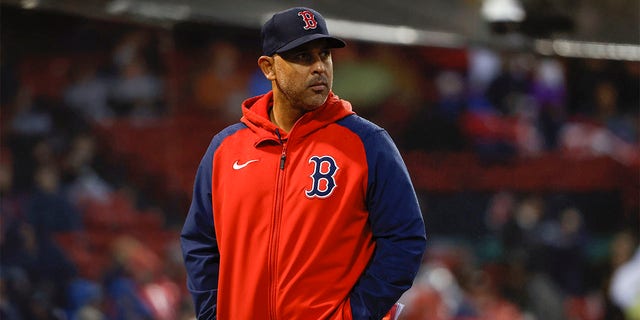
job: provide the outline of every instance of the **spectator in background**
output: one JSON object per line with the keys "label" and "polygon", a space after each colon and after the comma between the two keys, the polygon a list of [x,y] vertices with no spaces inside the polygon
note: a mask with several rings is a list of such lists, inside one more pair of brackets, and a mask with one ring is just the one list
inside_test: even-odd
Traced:
{"label": "spectator in background", "polygon": [[56,319],[62,319],[60,311],[65,302],[65,296],[58,293],[65,292],[68,281],[74,276],[76,271],[73,265],[59,248],[54,244],[52,238],[40,236],[30,224],[23,221],[8,231],[0,248],[2,264],[2,271],[6,286],[9,300],[15,303],[16,310],[27,319],[50,319],[51,313],[57,313]]}
{"label": "spectator in background", "polygon": [[17,135],[30,136],[39,136],[41,137],[52,133],[54,126],[50,111],[47,108],[45,100],[34,96],[29,88],[23,88],[18,92],[14,106],[14,112],[10,124],[11,131]]}
{"label": "spectator in background", "polygon": [[159,75],[163,70],[162,63],[159,56],[160,50],[155,37],[150,33],[143,30],[134,30],[124,35],[116,45],[113,52],[112,57],[114,76],[113,82],[109,96],[109,102],[117,116],[130,116],[138,118],[152,118],[162,114],[165,110],[163,90],[164,84]]}
{"label": "spectator in background", "polygon": [[56,305],[52,302],[52,298],[58,290],[64,290],[60,288],[55,291],[51,292],[37,291],[31,296],[30,303],[30,309],[31,311],[28,317],[29,319],[38,320],[66,320],[66,315],[63,309]]}
{"label": "spectator in background", "polygon": [[33,191],[35,171],[41,165],[55,162],[55,153],[52,144],[49,140],[39,136],[35,137],[20,135],[12,135],[8,140],[12,157],[12,173],[13,177],[11,186],[17,192],[28,194]]}
{"label": "spectator in background", "polygon": [[467,86],[462,75],[454,70],[443,70],[435,76],[434,85],[435,97],[430,99],[426,97],[418,101],[410,101],[410,105],[415,103],[416,107],[403,107],[411,111],[407,118],[407,123],[400,123],[406,144],[401,147],[411,150],[418,149],[429,151],[455,151],[465,148],[466,142],[462,135],[459,119],[462,114],[467,108]]}
{"label": "spectator in background", "polygon": [[488,88],[496,77],[497,78],[501,71],[501,61],[497,52],[488,48],[478,47],[474,47],[468,49],[468,65],[467,76],[469,84],[469,92],[470,96],[475,98],[479,96],[484,96]]}
{"label": "spectator in background", "polygon": [[461,74],[453,70],[444,70],[437,75],[436,80],[436,87],[438,91],[438,108],[441,114],[442,120],[452,123],[456,123],[461,113],[466,110],[467,98],[467,87],[465,80]]}
{"label": "spectator in background", "polygon": [[246,89],[248,77],[240,68],[240,64],[241,54],[238,48],[232,43],[224,41],[218,41],[211,44],[207,49],[204,59],[201,63],[201,68],[198,69],[193,81],[193,93],[196,105],[200,110],[213,115],[227,121],[234,121],[238,119],[242,116],[237,107],[242,101],[247,94]]}
{"label": "spectator in background", "polygon": [[595,107],[596,108],[594,116],[598,124],[607,129],[617,137],[628,143],[638,143],[638,132],[635,121],[633,115],[622,113],[619,106],[619,91],[613,83],[605,80],[600,82],[596,85],[594,93]]}
{"label": "spectator in background", "polygon": [[560,210],[556,217],[544,223],[541,234],[545,246],[544,250],[548,252],[547,267],[547,271],[562,292],[567,295],[574,296],[581,296],[586,294],[587,289],[585,285],[586,269],[586,259],[587,231],[584,225],[582,214],[578,209],[572,206],[569,206]]}
{"label": "spectator in background", "polygon": [[60,183],[59,169],[53,164],[44,164],[36,169],[35,178],[35,188],[30,199],[27,211],[28,222],[33,225],[38,235],[46,237],[53,233],[81,229],[81,217],[77,208],[71,203],[62,189]]}
{"label": "spectator in background", "polygon": [[[56,244],[53,237],[56,233],[80,229],[82,224],[79,211],[67,198],[60,185],[60,180],[58,169],[52,163],[40,165],[35,171],[35,185],[30,197],[26,211],[26,220],[18,227],[17,232],[13,237],[16,243],[7,243],[9,259],[17,266],[25,270],[33,282],[39,286],[44,286],[47,290],[34,290],[34,294],[45,294],[39,298],[49,302],[50,297],[55,297],[61,300],[50,301],[53,306],[59,306],[64,303],[60,295],[49,296],[46,291],[59,292],[64,292],[67,283],[71,277],[75,275],[76,269]],[[33,310],[43,312],[44,310]]]}
{"label": "spectator in background", "polygon": [[5,254],[0,252],[2,255],[2,262],[0,272],[0,281],[5,294],[4,299],[5,305],[1,306],[3,310],[7,310],[8,316],[17,315],[19,320],[23,320],[27,318],[30,313],[30,307],[29,302],[30,296],[33,292],[34,288],[34,284],[29,278],[25,270],[13,264],[5,262]]}
{"label": "spectator in background", "polygon": [[505,280],[501,287],[505,296],[509,297],[524,310],[530,312],[540,319],[557,320],[562,320],[564,309],[562,302],[562,294],[546,271],[549,258],[543,242],[543,232],[546,204],[545,199],[537,195],[528,195],[518,202],[513,216],[505,226],[502,233],[502,237],[504,252]]}
{"label": "spectator in background", "polygon": [[180,301],[180,290],[178,285],[162,274],[162,261],[159,256],[143,243],[130,236],[119,236],[113,243],[113,256],[115,264],[107,279],[107,299],[112,306],[108,313],[112,319],[141,319],[170,320],[177,319]]}
{"label": "spectator in background", "polygon": [[487,229],[491,234],[500,235],[503,231],[506,224],[512,219],[516,204],[516,198],[512,191],[503,190],[492,195],[485,213],[485,225]]}
{"label": "spectator in background", "polygon": [[162,91],[163,87],[162,82],[157,76],[151,73],[147,66],[145,61],[140,57],[136,56],[119,67],[118,72],[114,80],[113,86],[110,93],[110,102],[117,115],[138,118],[151,118],[156,117],[161,114],[163,110]]}
{"label": "spectator in background", "polygon": [[68,312],[70,315],[70,320],[107,320],[106,316],[101,310],[101,305],[104,301],[103,296],[103,289],[99,283],[79,278],[70,282],[67,289],[68,295]]}
{"label": "spectator in background", "polygon": [[503,115],[510,115],[517,112],[518,102],[528,95],[531,89],[531,75],[534,65],[534,59],[530,54],[524,53],[506,53],[503,58],[503,67],[500,72],[490,83],[485,93],[491,103],[497,111]]}
{"label": "spectator in background", "polygon": [[18,309],[14,303],[10,298],[8,294],[7,282],[6,275],[0,269],[0,319],[9,320],[22,320],[23,318],[20,313]]}
{"label": "spectator in background", "polygon": [[514,213],[502,230],[502,236],[503,246],[507,257],[511,256],[518,257],[522,255],[528,261],[536,264],[531,266],[538,270],[544,267],[545,263],[543,255],[539,255],[542,248],[541,229],[545,211],[545,201],[541,196],[535,195],[526,195],[523,199],[518,202]]}
{"label": "spectator in background", "polygon": [[[24,209],[26,202],[25,197],[20,194],[12,187],[13,179],[13,169],[8,150],[2,149],[0,152],[0,319],[13,320],[23,320],[18,304],[20,299],[15,293],[11,294],[8,292],[13,289],[11,285],[11,273],[9,264],[15,261],[15,256],[14,245],[21,243],[15,230],[19,228],[24,221]],[[17,267],[13,269],[23,271]]]}
{"label": "spectator in background", "polygon": [[64,178],[69,198],[76,206],[80,206],[82,202],[89,200],[104,202],[108,200],[109,196],[114,190],[103,178],[98,175],[93,166],[96,149],[96,145],[95,137],[89,133],[84,133],[74,137],[71,143],[70,149],[63,160],[64,172]]}
{"label": "spectator in background", "polygon": [[117,42],[113,49],[112,57],[112,64],[116,69],[124,67],[136,59],[141,59],[152,74],[162,74],[165,70],[164,64],[162,57],[165,47],[162,35],[152,33],[152,31],[140,28],[134,28],[128,30]]}
{"label": "spectator in background", "polygon": [[626,115],[619,112],[618,91],[614,85],[608,80],[600,80],[595,85],[592,92],[594,111],[592,118],[584,118],[564,123],[559,133],[559,145],[562,150],[572,157],[581,158],[599,156],[608,156],[626,165],[640,165],[640,151],[638,151],[638,142],[637,113]]}
{"label": "spectator in background", "polygon": [[98,122],[106,120],[114,116],[114,113],[108,104],[110,85],[106,77],[101,76],[98,72],[99,66],[93,61],[87,61],[81,62],[74,67],[71,74],[72,78],[70,84],[66,89],[64,93],[64,101],[67,106],[87,119]]}
{"label": "spectator in background", "polygon": [[[538,61],[528,53],[508,53],[503,56],[502,68],[497,67],[497,57],[480,50],[471,55],[470,89],[468,110],[461,119],[462,129],[471,141],[475,151],[485,159],[494,160],[505,160],[515,155],[530,157],[539,155],[546,150],[554,148],[558,131],[564,119],[564,94],[563,71],[558,63],[552,60]],[[488,72],[493,78],[483,74]]]}
{"label": "spectator in background", "polygon": [[[401,319],[412,320],[441,320],[462,319],[477,320],[481,319],[504,320],[522,320],[526,319],[523,311],[516,304],[502,296],[496,285],[498,281],[492,279],[491,275],[474,261],[477,258],[467,245],[452,243],[437,243],[432,246],[412,287],[400,300],[405,306]],[[504,274],[500,274],[500,279],[504,279]]]}
{"label": "spectator in background", "polygon": [[548,150],[552,150],[556,148],[556,141],[558,132],[566,118],[566,89],[564,71],[559,61],[548,58],[537,61],[533,76],[531,93],[538,107],[538,126],[544,139],[544,148]]}

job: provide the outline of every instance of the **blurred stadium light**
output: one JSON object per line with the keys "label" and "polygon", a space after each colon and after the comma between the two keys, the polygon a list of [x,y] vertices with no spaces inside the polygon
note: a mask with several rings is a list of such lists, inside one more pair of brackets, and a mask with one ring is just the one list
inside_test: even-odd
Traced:
{"label": "blurred stadium light", "polygon": [[614,60],[640,61],[640,45],[623,44],[601,43],[574,41],[557,39],[559,40],[539,40],[535,41],[535,51],[544,55],[557,55],[565,57],[576,58],[605,59]]}
{"label": "blurred stadium light", "polygon": [[191,7],[187,5],[183,4],[160,3],[152,1],[115,0],[108,3],[105,10],[110,14],[118,14],[127,13],[155,19],[167,19],[177,21],[187,20],[191,15]]}
{"label": "blurred stadium light", "polygon": [[464,37],[455,33],[421,30],[406,26],[392,26],[379,24],[360,22],[344,20],[328,19],[328,24],[332,26],[333,33],[341,37],[366,41],[408,45],[419,45],[428,44],[439,47],[454,48],[461,48],[467,43]]}
{"label": "blurred stadium light", "polygon": [[517,0],[484,0],[482,6],[482,14],[485,19],[491,22],[498,22],[502,21],[519,22],[523,21],[526,15],[526,14],[519,1]]}

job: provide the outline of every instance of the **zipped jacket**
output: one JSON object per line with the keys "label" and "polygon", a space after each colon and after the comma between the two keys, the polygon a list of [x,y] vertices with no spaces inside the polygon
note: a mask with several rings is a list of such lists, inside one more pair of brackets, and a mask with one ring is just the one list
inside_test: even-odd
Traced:
{"label": "zipped jacket", "polygon": [[287,134],[269,121],[268,111],[272,106],[272,92],[244,101],[242,122],[227,127],[213,138],[200,164],[196,175],[192,201],[181,235],[181,243],[188,277],[187,285],[193,297],[198,319],[288,319],[381,319],[399,298],[411,285],[421,263],[426,240],[423,218],[409,175],[398,151],[386,131],[355,114],[350,103],[331,93],[324,105],[303,115]]}

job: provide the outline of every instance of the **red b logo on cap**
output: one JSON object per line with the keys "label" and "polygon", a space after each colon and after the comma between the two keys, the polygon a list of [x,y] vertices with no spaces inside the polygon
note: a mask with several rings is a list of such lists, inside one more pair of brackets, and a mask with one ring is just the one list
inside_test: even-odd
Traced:
{"label": "red b logo on cap", "polygon": [[312,12],[305,10],[306,11],[302,11],[298,12],[298,16],[302,17],[302,18],[305,23],[304,29],[307,30],[312,29],[316,29],[317,25],[314,14]]}

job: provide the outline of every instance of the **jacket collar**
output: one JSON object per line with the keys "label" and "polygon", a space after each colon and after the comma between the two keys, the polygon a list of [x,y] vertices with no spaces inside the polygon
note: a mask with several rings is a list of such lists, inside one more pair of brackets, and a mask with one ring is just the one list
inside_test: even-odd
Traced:
{"label": "jacket collar", "polygon": [[[257,136],[256,145],[266,140],[276,141],[289,139],[291,137],[303,137],[313,132],[354,113],[351,104],[347,101],[341,99],[331,91],[326,102],[318,108],[303,115],[295,124],[289,133],[285,133],[269,120],[269,111],[273,104],[273,92],[271,91],[263,95],[247,99],[242,104],[242,110],[243,116],[240,120],[249,127]],[[280,130],[280,138],[275,130]]]}

